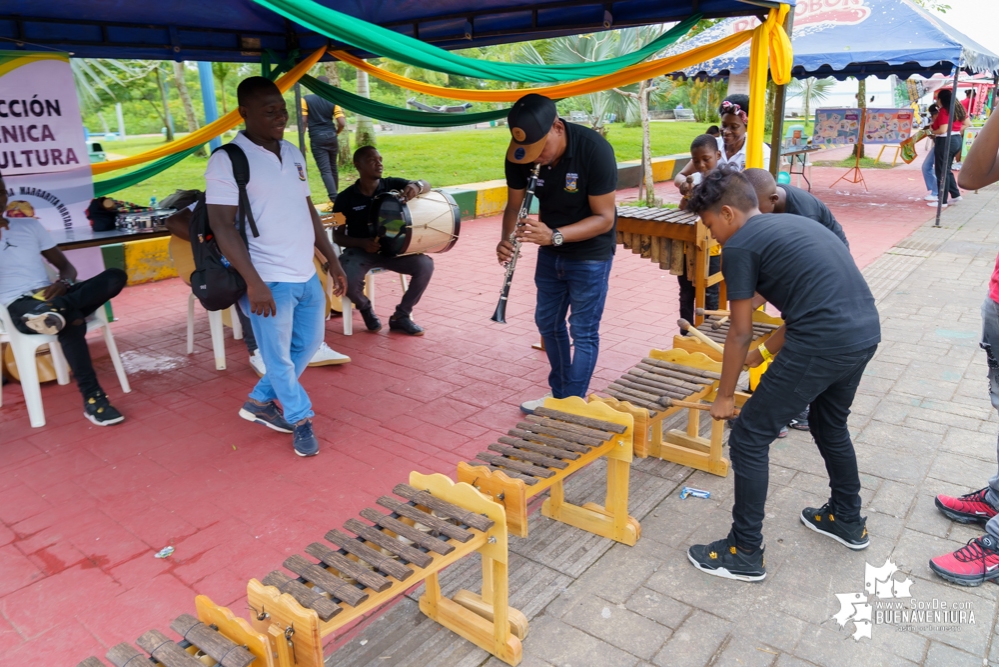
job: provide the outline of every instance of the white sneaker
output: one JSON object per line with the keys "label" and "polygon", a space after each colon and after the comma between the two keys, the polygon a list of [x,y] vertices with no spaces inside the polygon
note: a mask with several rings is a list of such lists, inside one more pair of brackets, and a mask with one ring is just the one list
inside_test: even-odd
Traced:
{"label": "white sneaker", "polygon": [[249,362],[254,371],[257,373],[258,377],[263,377],[266,373],[266,369],[265,364],[258,350],[254,350],[252,354],[249,358]]}
{"label": "white sneaker", "polygon": [[549,392],[539,399],[526,401],[520,405],[520,410],[526,414],[534,414],[534,411],[538,408],[543,407],[545,399],[552,398],[553,394]]}
{"label": "white sneaker", "polygon": [[958,197],[953,197],[950,199],[950,203],[957,203],[963,200],[963,196],[956,196]]}
{"label": "white sneaker", "polygon": [[314,367],[345,364],[351,361],[350,357],[339,353],[332,349],[323,341],[307,366]]}
{"label": "white sneaker", "polygon": [[[927,205],[931,207],[937,207],[938,204],[936,200],[935,200],[931,202],[927,202]],[[942,208],[946,208],[950,205],[949,204],[946,203],[942,204]]]}
{"label": "white sneaker", "polygon": [[933,193],[929,193],[924,197],[924,201],[935,202],[939,199],[937,196],[932,194]]}

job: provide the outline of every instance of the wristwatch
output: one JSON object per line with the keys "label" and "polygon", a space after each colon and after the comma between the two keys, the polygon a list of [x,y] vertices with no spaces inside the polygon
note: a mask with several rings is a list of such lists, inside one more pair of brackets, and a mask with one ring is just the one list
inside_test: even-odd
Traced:
{"label": "wristwatch", "polygon": [[561,232],[557,230],[553,230],[552,237],[552,245],[556,247],[561,246],[564,242],[564,238]]}

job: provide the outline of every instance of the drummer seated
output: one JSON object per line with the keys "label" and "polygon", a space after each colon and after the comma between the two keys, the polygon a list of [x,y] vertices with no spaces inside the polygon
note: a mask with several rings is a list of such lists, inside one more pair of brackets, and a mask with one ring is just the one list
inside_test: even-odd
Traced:
{"label": "drummer seated", "polygon": [[334,240],[343,250],[339,260],[347,278],[347,297],[360,311],[367,329],[373,332],[381,329],[381,322],[374,312],[370,301],[364,294],[365,275],[372,269],[381,268],[410,276],[409,286],[389,321],[389,329],[416,336],[423,335],[424,329],[413,322],[411,313],[428,286],[434,267],[432,258],[423,254],[389,257],[380,254],[380,244],[370,219],[371,207],[376,195],[397,190],[407,200],[430,191],[430,185],[423,180],[411,181],[400,178],[382,177],[383,167],[382,156],[373,146],[364,146],[354,151],[353,162],[360,179],[337,195],[332,211],[344,215],[346,223],[334,229]]}

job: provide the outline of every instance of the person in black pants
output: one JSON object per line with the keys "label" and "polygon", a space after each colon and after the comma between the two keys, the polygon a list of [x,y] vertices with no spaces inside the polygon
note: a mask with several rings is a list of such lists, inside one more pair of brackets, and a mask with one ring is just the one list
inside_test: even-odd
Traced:
{"label": "person in black pants", "polygon": [[[948,207],[948,197],[955,203],[960,201],[962,197],[952,170],[954,159],[961,151],[963,126],[967,118],[967,113],[963,105],[957,103],[954,107],[954,117],[951,137],[946,137],[947,127],[950,119],[949,112],[953,93],[948,89],[940,89],[937,94],[939,110],[931,126],[931,131],[934,135],[934,147],[935,173],[939,179],[941,174],[945,174],[944,186],[939,193],[941,200],[942,207]],[[931,201],[926,204],[932,207],[937,207],[937,202]]]}
{"label": "person in black pants", "polygon": [[[88,280],[76,282],[77,272],[40,223],[33,217],[14,217],[14,213],[23,213],[31,206],[26,202],[11,202],[12,210],[7,217],[0,217],[0,306],[6,306],[16,328],[23,333],[58,335],[58,340],[84,400],[85,417],[96,425],[104,426],[121,422],[125,419],[110,403],[99,383],[93,367],[86,339],[87,328],[85,318],[122,291],[127,281],[127,274],[118,268],[108,269]],[[59,270],[59,278],[54,282],[49,281],[43,258]],[[7,210],[7,193],[0,178],[0,210]]]}
{"label": "person in black pants", "polygon": [[[769,447],[781,428],[809,404],[810,430],[824,460],[830,480],[831,497],[821,508],[805,507],[799,518],[805,526],[854,550],[869,546],[865,517],[861,517],[860,481],[855,453],[846,422],[860,379],[880,340],[879,317],[872,294],[845,245],[830,230],[809,219],[787,214],[761,214],[753,187],[745,176],[723,166],[714,172],[693,193],[689,205],[723,247],[723,270],[730,302],[730,328],[725,346],[721,381],[710,413],[716,419],[730,419],[735,415],[734,391],[744,364],[752,366],[774,360],[733,425],[729,441],[735,485],[732,526],[727,536],[710,544],[690,546],[687,557],[698,569],[713,575],[746,581],[760,581],[766,576],[762,530],[768,484]],[[781,310],[785,323],[768,341],[752,351],[752,301],[757,293]]]}
{"label": "person in black pants", "polygon": [[[306,111],[311,153],[321,176],[331,202],[335,201],[338,190],[338,135],[346,126],[345,115],[340,107],[314,94],[308,94],[302,100],[302,105]],[[320,76],[316,79],[329,85],[330,81],[327,76]]]}

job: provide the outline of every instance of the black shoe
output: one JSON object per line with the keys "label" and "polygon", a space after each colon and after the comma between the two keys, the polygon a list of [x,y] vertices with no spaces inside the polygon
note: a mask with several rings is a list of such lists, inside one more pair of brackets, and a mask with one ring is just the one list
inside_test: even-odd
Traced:
{"label": "black shoe", "polygon": [[364,310],[360,310],[363,320],[368,331],[374,332],[379,331],[382,327],[380,320],[371,308]]}
{"label": "black shoe", "polygon": [[298,456],[305,457],[309,457],[317,455],[319,451],[319,446],[318,441],[314,434],[311,418],[306,418],[301,420],[294,425],[293,440],[294,451]]}
{"label": "black shoe", "polygon": [[51,303],[47,302],[38,302],[31,310],[21,316],[21,320],[26,327],[39,334],[56,335],[65,327],[66,322],[64,316],[55,310]]}
{"label": "black shoe", "polygon": [[414,336],[422,336],[424,333],[424,329],[413,322],[409,316],[392,316],[389,321],[390,330],[399,331]]}
{"label": "black shoe", "polygon": [[808,419],[809,413],[809,408],[807,407],[803,411],[788,424],[789,427],[797,430],[806,431],[810,431]]}
{"label": "black shoe", "polygon": [[743,581],[762,581],[766,576],[764,552],[766,548],[762,547],[751,553],[747,553],[739,549],[726,538],[704,545],[694,545],[688,548],[687,555],[692,564],[701,571],[715,576]]}
{"label": "black shoe", "polygon": [[112,406],[110,404],[108,397],[102,391],[98,391],[85,399],[85,417],[94,424],[100,426],[105,426],[119,423],[124,420],[124,416]]}
{"label": "black shoe", "polygon": [[870,542],[866,526],[866,517],[860,517],[859,521],[851,522],[837,520],[831,512],[831,506],[827,503],[820,508],[805,507],[800,516],[801,520],[804,525],[817,532],[832,538],[850,549],[859,550],[867,548]]}

